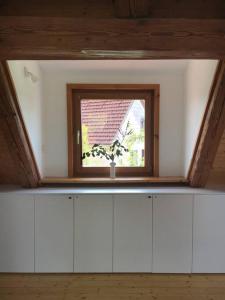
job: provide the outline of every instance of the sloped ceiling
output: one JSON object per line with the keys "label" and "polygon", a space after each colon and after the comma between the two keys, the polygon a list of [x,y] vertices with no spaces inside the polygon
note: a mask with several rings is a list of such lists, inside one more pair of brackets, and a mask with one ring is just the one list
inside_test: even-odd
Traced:
{"label": "sloped ceiling", "polygon": [[24,182],[17,164],[10,150],[10,145],[7,140],[5,135],[6,133],[4,125],[1,119],[0,124],[0,183],[3,184],[14,184],[23,185]]}
{"label": "sloped ceiling", "polygon": [[216,186],[225,186],[225,130],[224,132],[218,148],[210,174],[207,184],[207,186],[211,187]]}
{"label": "sloped ceiling", "polygon": [[[213,170],[218,171],[224,171],[225,173],[225,130],[224,132],[218,148],[216,156],[214,162],[213,166]],[[225,181],[225,178],[224,179]]]}
{"label": "sloped ceiling", "polygon": [[37,169],[27,133],[24,125],[22,116],[19,108],[15,91],[8,67],[8,65],[4,62],[0,62],[0,184],[16,184],[31,187],[37,186],[39,178],[38,170]]}

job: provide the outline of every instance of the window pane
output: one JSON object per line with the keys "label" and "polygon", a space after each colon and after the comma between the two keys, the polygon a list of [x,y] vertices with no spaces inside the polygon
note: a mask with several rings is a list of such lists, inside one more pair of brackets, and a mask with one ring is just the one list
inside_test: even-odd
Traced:
{"label": "window pane", "polygon": [[[82,139],[82,153],[86,153],[89,152],[94,144],[100,144],[107,152],[110,155],[114,154],[116,165],[120,167],[144,167],[145,163],[145,100],[129,99],[116,99],[111,100],[99,99],[81,99],[81,117]],[[83,167],[102,167],[109,166],[110,160],[107,160],[105,157],[101,158],[95,154],[95,157],[86,155],[82,162]],[[116,155],[118,149],[117,145],[113,151],[111,151],[110,147],[117,139],[124,147],[119,149],[122,155],[118,157]],[[102,152],[100,151],[99,155],[102,156]]]}

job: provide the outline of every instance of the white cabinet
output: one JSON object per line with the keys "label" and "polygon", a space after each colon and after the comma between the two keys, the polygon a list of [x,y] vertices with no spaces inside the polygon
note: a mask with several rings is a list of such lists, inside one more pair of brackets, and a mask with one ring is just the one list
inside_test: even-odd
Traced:
{"label": "white cabinet", "polygon": [[114,239],[113,262],[113,272],[151,272],[152,260],[152,200],[150,196],[138,194],[131,194],[127,195],[116,195],[114,202]]}
{"label": "white cabinet", "polygon": [[193,272],[200,273],[225,273],[225,195],[196,195],[194,202],[193,242]]}
{"label": "white cabinet", "polygon": [[69,196],[59,195],[40,195],[35,197],[35,272],[73,272],[73,198]]}
{"label": "white cabinet", "polygon": [[19,195],[15,193],[9,193],[7,194],[0,194],[0,272],[34,272],[34,200],[33,196],[25,195]]}
{"label": "white cabinet", "polygon": [[188,194],[160,194],[152,196],[145,194],[83,194],[76,196],[57,194],[44,194],[30,195],[26,192],[23,194],[18,192],[0,193],[0,272],[78,272],[83,273],[100,272],[104,273],[119,272],[187,273],[225,273],[225,194],[192,195]]}
{"label": "white cabinet", "polygon": [[111,195],[84,195],[75,198],[75,228],[74,232],[75,236],[74,241],[74,257],[75,261],[74,268],[75,272],[112,272],[112,234],[113,204]]}
{"label": "white cabinet", "polygon": [[193,199],[193,195],[156,195],[153,200],[153,272],[166,273],[191,273],[192,255],[192,219]]}

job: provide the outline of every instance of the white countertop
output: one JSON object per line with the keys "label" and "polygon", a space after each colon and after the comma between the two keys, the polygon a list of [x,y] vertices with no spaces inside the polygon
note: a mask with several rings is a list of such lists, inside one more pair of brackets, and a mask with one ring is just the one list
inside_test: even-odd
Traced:
{"label": "white countertop", "polygon": [[0,193],[7,193],[30,194],[37,194],[35,195],[42,194],[79,194],[225,194],[225,188],[218,189],[212,190],[214,189],[205,189],[185,187],[132,187],[134,188],[129,187],[125,188],[121,187],[111,187],[107,188],[99,187],[77,187],[63,188],[58,187],[50,188],[24,189],[18,187],[12,186],[0,186]]}

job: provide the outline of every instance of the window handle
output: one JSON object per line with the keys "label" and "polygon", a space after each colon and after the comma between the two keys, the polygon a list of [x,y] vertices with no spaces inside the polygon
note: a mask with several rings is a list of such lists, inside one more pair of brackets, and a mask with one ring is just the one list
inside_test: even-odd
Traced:
{"label": "window handle", "polygon": [[80,143],[80,130],[77,130],[77,145],[81,144]]}

